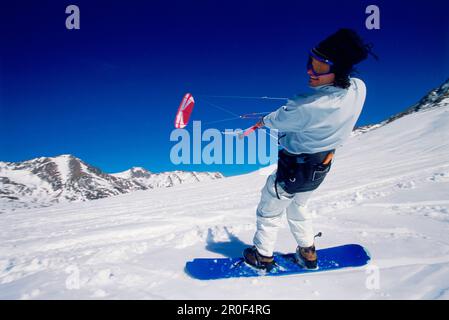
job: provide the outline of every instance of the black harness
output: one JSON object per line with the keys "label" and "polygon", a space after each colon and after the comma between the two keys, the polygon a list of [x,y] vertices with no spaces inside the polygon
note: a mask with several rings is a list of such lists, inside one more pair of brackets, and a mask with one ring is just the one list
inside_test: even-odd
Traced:
{"label": "black harness", "polygon": [[330,169],[332,163],[331,159],[336,149],[312,154],[299,154],[299,155],[290,153],[284,149],[279,151],[278,166],[276,174],[275,187],[276,194],[279,200],[280,199],[277,186],[279,184],[287,193],[292,194],[315,190],[323,181]]}

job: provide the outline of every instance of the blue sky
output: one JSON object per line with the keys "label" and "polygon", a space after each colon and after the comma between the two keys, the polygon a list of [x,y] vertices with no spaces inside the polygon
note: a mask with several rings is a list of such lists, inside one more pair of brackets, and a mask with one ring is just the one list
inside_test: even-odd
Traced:
{"label": "blue sky", "polygon": [[[171,164],[169,155],[174,143],[169,141],[175,113],[183,93],[190,92],[198,96],[192,119],[207,122],[229,118],[229,114],[211,106],[200,95],[274,96],[287,97],[308,91],[305,64],[308,50],[340,27],[354,28],[369,42],[373,43],[380,60],[370,59],[359,65],[360,76],[367,84],[368,94],[366,103],[358,125],[375,123],[412,105],[430,90],[449,78],[449,28],[446,14],[449,10],[447,1],[430,0],[418,3],[399,1],[204,1],[136,1],[47,1],[32,1],[2,2],[0,16],[0,161],[20,161],[41,156],[51,156],[70,153],[107,172],[123,171],[133,166],[142,166],[156,172],[172,170],[222,171],[226,176],[255,170],[258,166],[242,165],[200,165],[178,166]],[[279,101],[220,99],[206,99],[236,114],[271,111],[282,105]],[[365,9],[370,3],[380,6],[381,30],[365,30]],[[81,12],[81,30],[65,29],[65,7],[70,4],[78,5]],[[218,129],[247,127],[252,123],[246,119],[214,124]]]}

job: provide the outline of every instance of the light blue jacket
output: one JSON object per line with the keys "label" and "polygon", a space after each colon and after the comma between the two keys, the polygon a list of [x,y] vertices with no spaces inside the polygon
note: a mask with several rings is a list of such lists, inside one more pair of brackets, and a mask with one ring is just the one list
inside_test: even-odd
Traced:
{"label": "light blue jacket", "polygon": [[320,152],[338,148],[350,135],[359,117],[362,110],[366,95],[366,86],[362,80],[355,78],[350,78],[351,86],[347,89],[338,88],[332,85],[327,85],[315,88],[315,92],[309,94],[296,96],[276,111],[271,113],[262,119],[266,127],[279,130],[279,144],[289,152],[295,154]]}

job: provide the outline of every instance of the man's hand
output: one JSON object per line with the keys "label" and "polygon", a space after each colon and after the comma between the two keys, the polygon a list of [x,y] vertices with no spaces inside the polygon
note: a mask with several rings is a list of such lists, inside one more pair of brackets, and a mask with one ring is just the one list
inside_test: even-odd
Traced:
{"label": "man's hand", "polygon": [[239,139],[243,139],[246,135],[247,136],[258,129],[264,126],[264,123],[262,118],[261,120],[254,125],[248,129],[246,130],[242,133],[238,135]]}
{"label": "man's hand", "polygon": [[261,118],[255,125],[255,127],[260,128],[264,126],[265,125],[263,121],[263,118]]}

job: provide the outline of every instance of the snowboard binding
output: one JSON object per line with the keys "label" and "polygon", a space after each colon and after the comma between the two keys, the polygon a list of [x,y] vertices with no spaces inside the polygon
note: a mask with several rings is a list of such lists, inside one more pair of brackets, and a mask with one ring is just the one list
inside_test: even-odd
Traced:
{"label": "snowboard binding", "polygon": [[255,246],[248,248],[245,249],[243,253],[244,261],[249,265],[259,270],[263,270],[268,272],[272,270],[276,265],[274,261],[274,257],[273,256],[269,257],[264,256],[260,254]]}

